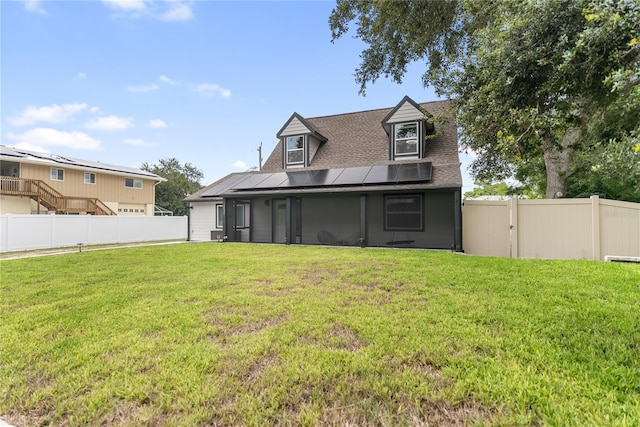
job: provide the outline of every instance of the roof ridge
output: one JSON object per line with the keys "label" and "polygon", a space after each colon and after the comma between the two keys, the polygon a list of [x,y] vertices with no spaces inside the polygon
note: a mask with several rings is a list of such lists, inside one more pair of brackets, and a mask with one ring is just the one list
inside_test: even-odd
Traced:
{"label": "roof ridge", "polygon": [[[390,110],[396,107],[391,105],[391,107],[387,107],[371,109],[365,110],[334,114],[325,115],[312,117],[305,117],[305,120],[310,120],[317,119],[334,117],[339,116],[345,116],[354,114],[367,113],[377,111]],[[451,101],[448,99],[441,100],[437,100],[422,102],[418,102],[419,105],[432,104],[437,103],[441,103]]]}

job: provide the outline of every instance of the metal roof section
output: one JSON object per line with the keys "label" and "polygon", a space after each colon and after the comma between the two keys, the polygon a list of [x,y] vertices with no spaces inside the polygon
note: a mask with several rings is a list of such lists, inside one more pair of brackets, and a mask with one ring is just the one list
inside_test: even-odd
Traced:
{"label": "metal roof section", "polygon": [[62,165],[86,169],[97,170],[122,174],[139,176],[160,181],[166,181],[166,179],[152,173],[137,168],[108,164],[61,156],[53,154],[36,152],[17,148],[0,145],[0,157],[13,159],[20,161],[32,163]]}

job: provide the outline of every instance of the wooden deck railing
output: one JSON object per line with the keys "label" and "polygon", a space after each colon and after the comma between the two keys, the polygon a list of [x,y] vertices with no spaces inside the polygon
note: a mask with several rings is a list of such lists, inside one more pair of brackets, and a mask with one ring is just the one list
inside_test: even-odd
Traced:
{"label": "wooden deck railing", "polygon": [[65,196],[41,180],[0,176],[0,194],[7,195],[26,196],[31,198],[38,203],[38,210],[40,205],[45,207],[58,213],[84,213],[98,215],[116,215],[116,213],[100,200],[96,198],[76,197]]}

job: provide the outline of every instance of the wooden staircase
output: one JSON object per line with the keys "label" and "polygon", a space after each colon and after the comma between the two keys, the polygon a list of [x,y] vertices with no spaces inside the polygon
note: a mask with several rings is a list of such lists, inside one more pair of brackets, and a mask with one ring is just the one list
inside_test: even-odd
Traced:
{"label": "wooden staircase", "polygon": [[41,180],[0,176],[0,194],[4,195],[23,196],[29,197],[37,202],[39,214],[40,205],[59,214],[80,213],[98,215],[115,215],[117,214],[100,200],[96,198],[73,197],[65,196]]}

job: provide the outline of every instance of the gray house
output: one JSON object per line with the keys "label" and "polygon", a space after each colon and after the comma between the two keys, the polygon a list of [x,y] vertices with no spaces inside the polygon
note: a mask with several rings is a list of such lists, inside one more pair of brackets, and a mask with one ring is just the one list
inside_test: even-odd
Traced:
{"label": "gray house", "polygon": [[455,118],[446,100],[419,104],[405,96],[395,107],[312,118],[306,118],[294,112],[277,134],[279,141],[260,172],[236,173],[227,176],[202,189],[185,200],[189,207],[189,235],[191,240],[220,240],[249,242],[404,247],[462,250],[461,209],[461,178]]}

